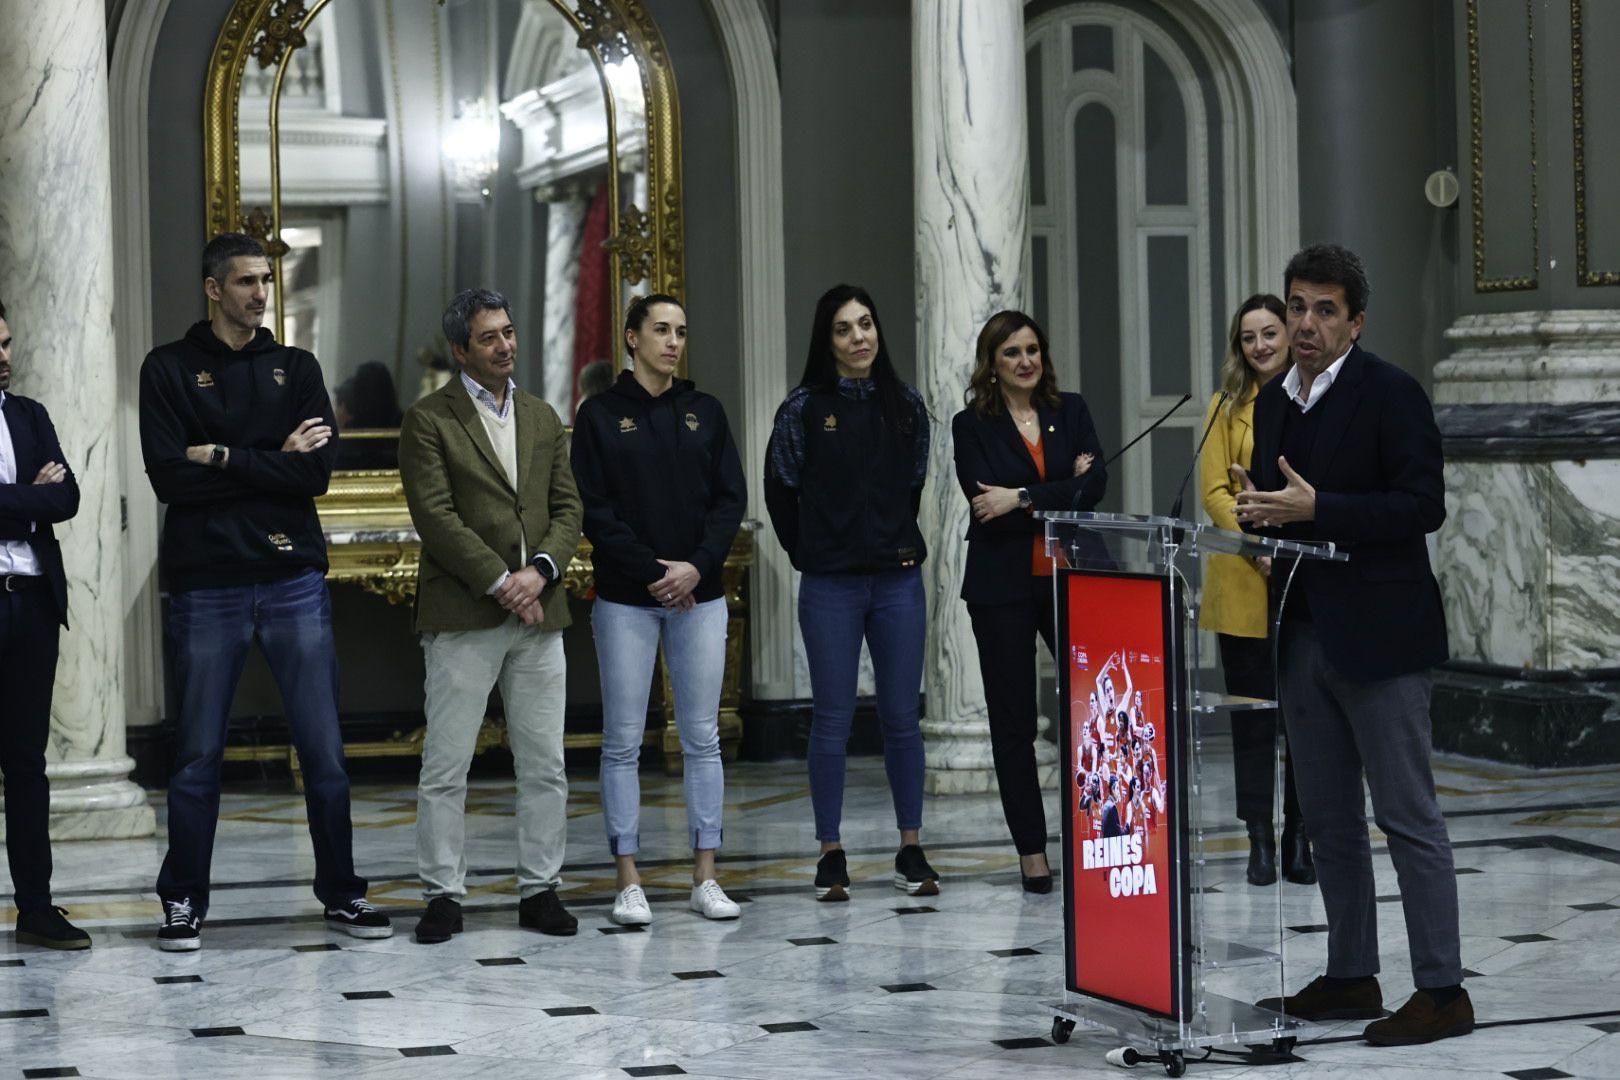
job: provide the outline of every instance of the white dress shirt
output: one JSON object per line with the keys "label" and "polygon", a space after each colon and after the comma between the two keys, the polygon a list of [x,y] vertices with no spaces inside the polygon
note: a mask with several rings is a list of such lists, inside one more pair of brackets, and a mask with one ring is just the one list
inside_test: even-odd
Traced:
{"label": "white dress shirt", "polygon": [[[461,371],[460,376],[463,386],[472,398],[495,423],[480,418],[497,449],[512,485],[516,487],[515,456],[511,463],[506,462],[499,436],[504,433],[506,437],[505,446],[510,447],[515,455],[515,429],[508,427],[513,421],[513,402],[516,389],[515,381],[509,378],[504,402],[498,402],[494,394]],[[527,563],[539,563],[536,568],[550,583],[561,576],[555,561],[545,553],[536,553],[531,560],[527,550],[527,539],[525,534],[521,541],[523,561]],[[504,585],[510,575],[510,571],[504,571],[486,591],[486,595],[492,595]]]}
{"label": "white dress shirt", "polygon": [[[37,557],[28,541],[0,541],[0,575],[38,576],[41,572]],[[2,409],[7,395],[0,390],[0,483],[10,484],[19,483],[18,464],[12,437]],[[34,524],[30,522],[30,532],[34,531]]]}
{"label": "white dress shirt", "polygon": [[1342,355],[1312,381],[1308,396],[1301,396],[1301,387],[1302,381],[1297,363],[1290,366],[1284,378],[1283,388],[1286,395],[1299,406],[1301,413],[1307,412],[1316,405],[1331,387],[1354,345],[1353,341]]}

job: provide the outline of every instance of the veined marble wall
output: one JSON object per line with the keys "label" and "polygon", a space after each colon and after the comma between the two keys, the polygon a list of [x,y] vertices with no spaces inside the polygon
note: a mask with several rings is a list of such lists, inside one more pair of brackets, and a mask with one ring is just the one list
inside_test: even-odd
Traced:
{"label": "veined marble wall", "polygon": [[101,0],[57,0],[43,5],[23,0],[0,0],[0,145],[4,170],[0,185],[0,283],[16,345],[12,389],[46,404],[82,491],[78,516],[58,529],[68,576],[70,629],[62,634],[49,744],[53,835],[60,837],[122,837],[152,834],[155,818],[143,792],[128,779],[133,763],[126,754],[122,659],[123,590],[115,349],[112,324],[112,231],[105,11]]}
{"label": "veined marble wall", "polygon": [[580,266],[579,260],[586,205],[582,200],[573,199],[548,203],[547,248],[545,258],[542,365],[544,398],[565,422],[571,424],[574,381],[572,366],[575,334],[575,295]]}

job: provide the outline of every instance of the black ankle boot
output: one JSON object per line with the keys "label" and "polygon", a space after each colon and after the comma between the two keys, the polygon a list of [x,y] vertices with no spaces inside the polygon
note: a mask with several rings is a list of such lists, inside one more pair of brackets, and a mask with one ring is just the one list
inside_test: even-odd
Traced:
{"label": "black ankle boot", "polygon": [[1298,819],[1287,819],[1282,838],[1283,871],[1287,880],[1297,884],[1308,885],[1315,884],[1317,880],[1308,837]]}
{"label": "black ankle boot", "polygon": [[1277,879],[1277,852],[1275,838],[1269,823],[1249,822],[1248,835],[1250,842],[1250,851],[1246,877],[1249,884],[1257,886],[1267,886],[1275,883]]}

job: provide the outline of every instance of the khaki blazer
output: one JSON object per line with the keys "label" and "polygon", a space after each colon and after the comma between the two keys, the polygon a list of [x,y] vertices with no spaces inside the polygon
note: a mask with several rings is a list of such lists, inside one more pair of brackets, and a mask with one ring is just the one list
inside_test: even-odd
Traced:
{"label": "khaki blazer", "polygon": [[[1253,452],[1253,416],[1256,393],[1252,393],[1217,419],[1214,414],[1221,396],[1213,398],[1204,422],[1210,433],[1199,463],[1199,487],[1202,505],[1216,527],[1236,532],[1241,530],[1235,516],[1236,495],[1242,486],[1230,475],[1229,466],[1234,463],[1249,469]],[[1266,579],[1249,559],[1236,555],[1219,554],[1208,557],[1200,622],[1201,628],[1238,637],[1267,638],[1268,603]]]}
{"label": "khaki blazer", "polygon": [[[415,607],[415,625],[418,632],[484,629],[499,626],[509,615],[487,591],[503,572],[521,569],[522,539],[527,536],[530,558],[544,551],[564,574],[581,537],[582,506],[571,471],[566,433],[558,416],[546,402],[521,390],[514,390],[518,483],[514,490],[461,379],[457,378],[422,398],[405,413],[400,433],[399,462],[406,501],[422,546]],[[560,630],[572,622],[562,582],[553,580],[542,593],[545,629]]]}

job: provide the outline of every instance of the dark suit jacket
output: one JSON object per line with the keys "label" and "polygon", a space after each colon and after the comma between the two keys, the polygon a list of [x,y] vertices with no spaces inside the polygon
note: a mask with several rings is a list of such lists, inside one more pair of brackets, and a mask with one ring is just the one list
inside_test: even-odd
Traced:
{"label": "dark suit jacket", "polygon": [[[1038,408],[1048,479],[1042,482],[1022,436],[1008,412],[986,416],[969,407],[956,414],[952,426],[956,472],[963,491],[969,501],[980,493],[976,483],[1029,490],[1034,510],[1092,510],[1103,497],[1107,484],[1102,449],[1084,399],[1077,393],[1063,393],[1057,409]],[[971,604],[1002,604],[1025,601],[1032,595],[1032,538],[1043,533],[1043,522],[1016,510],[984,524],[971,517],[967,534],[968,550],[961,598]],[[1084,451],[1096,457],[1089,472],[1079,479],[1072,476],[1073,459]]]}
{"label": "dark suit jacket", "polygon": [[[1350,679],[1369,681],[1428,669],[1448,658],[1447,634],[1438,585],[1430,566],[1425,538],[1446,519],[1441,439],[1427,395],[1415,378],[1354,345],[1333,385],[1314,407],[1322,411],[1309,462],[1288,463],[1316,489],[1316,520],[1276,530],[1286,538],[1334,542],[1351,557],[1347,563],[1304,562],[1292,587],[1305,590],[1317,637],[1330,664]],[[1278,490],[1286,484],[1278,464],[1285,409],[1293,408],[1277,378],[1262,389],[1256,400],[1252,479],[1259,490]],[[1280,589],[1286,575],[1273,572],[1272,590]]]}
{"label": "dark suit jacket", "polygon": [[67,627],[67,588],[62,556],[52,526],[76,516],[81,494],[71,467],[61,483],[36,485],[31,482],[42,466],[51,461],[67,464],[56,433],[43,404],[7,391],[2,408],[17,460],[17,481],[12,484],[0,484],[0,541],[28,541],[50,586],[61,626]]}

